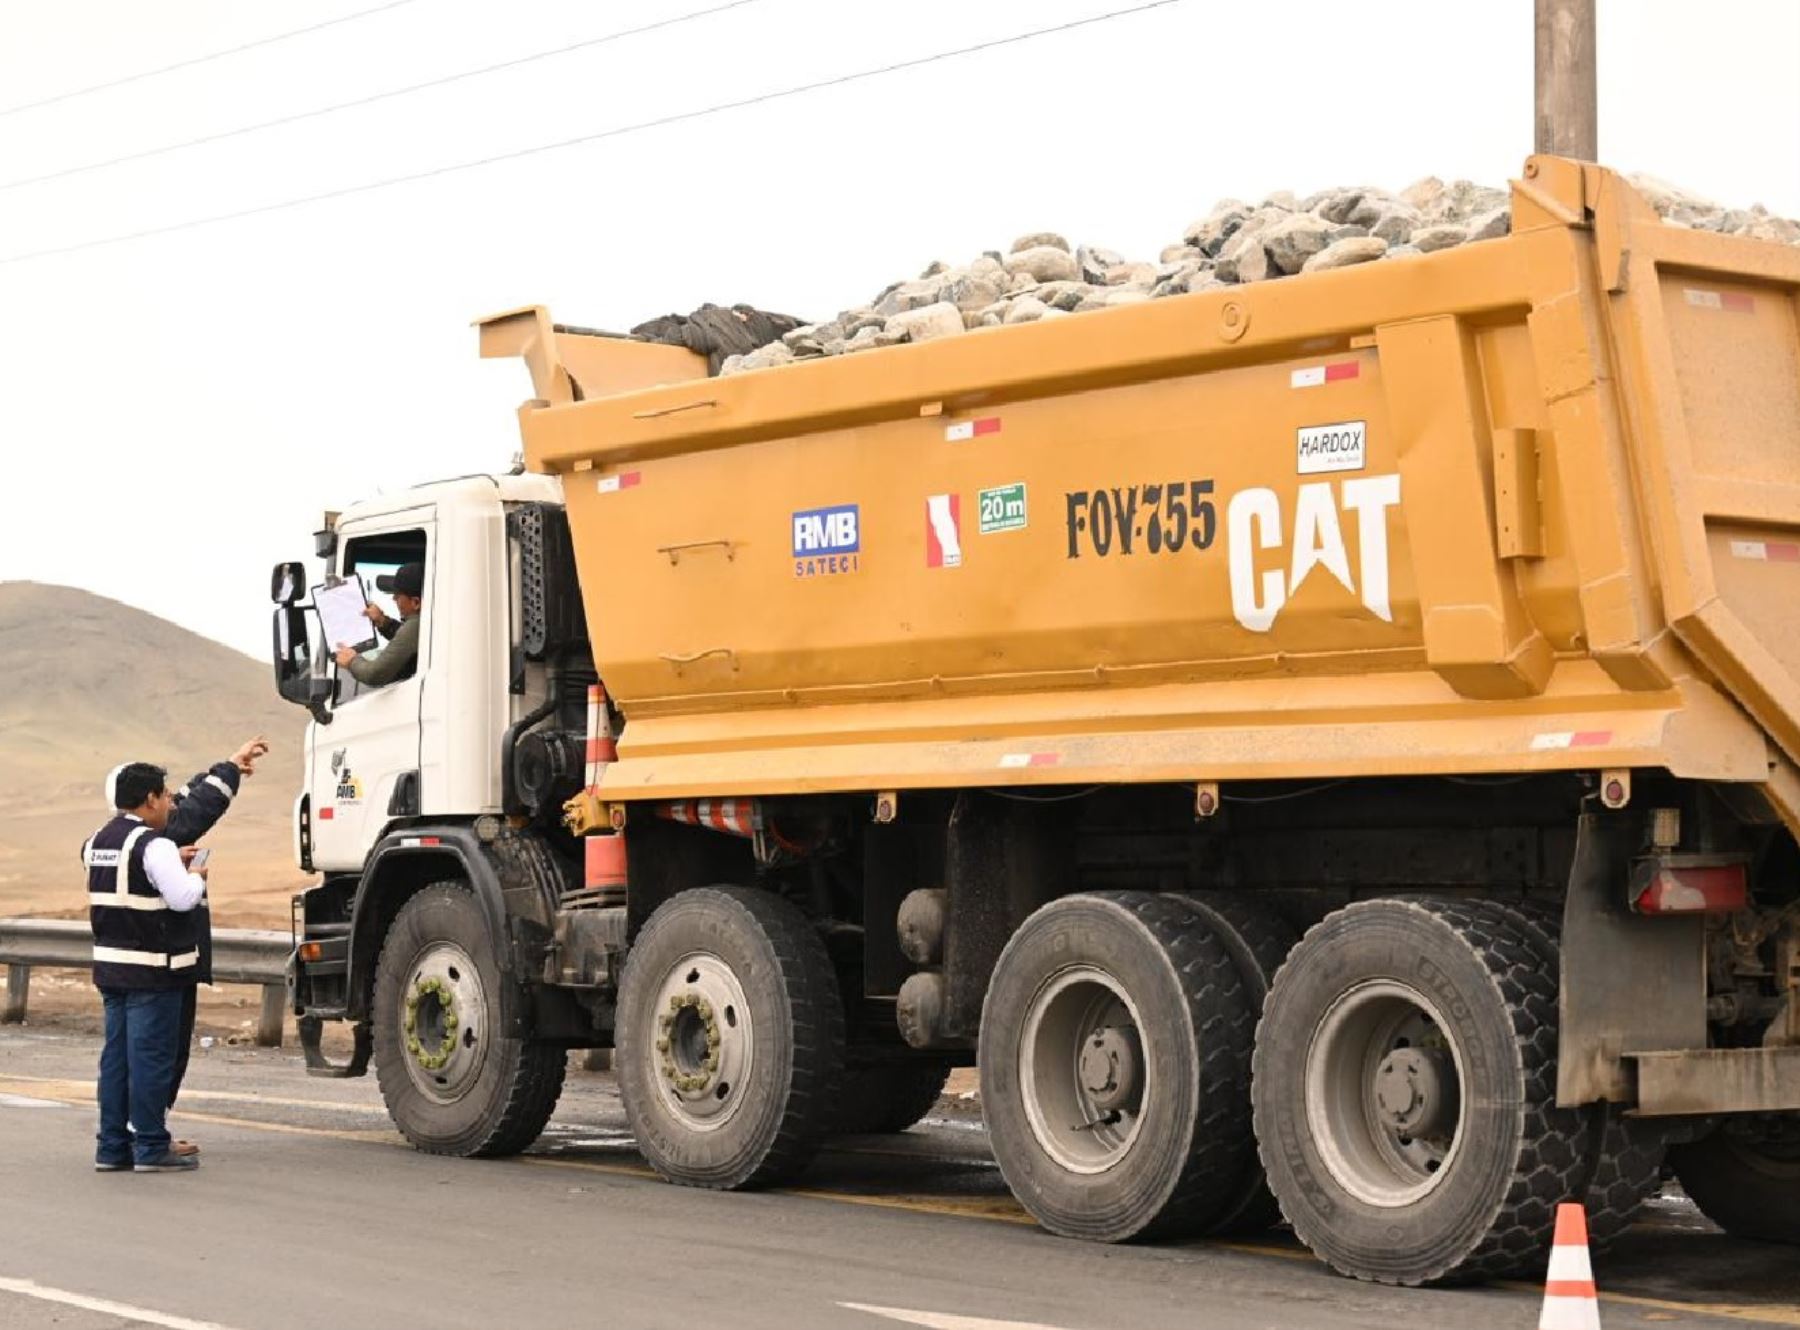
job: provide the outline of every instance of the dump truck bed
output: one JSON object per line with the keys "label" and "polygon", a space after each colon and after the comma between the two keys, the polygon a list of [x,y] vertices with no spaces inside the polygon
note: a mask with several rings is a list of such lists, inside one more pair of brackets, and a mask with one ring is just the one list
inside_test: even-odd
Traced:
{"label": "dump truck bed", "polygon": [[1640,768],[1760,787],[1789,827],[1800,827],[1800,618],[1800,249],[1668,227],[1616,174],[1559,159],[1533,158],[1514,187],[1513,235],[1449,251],[710,380],[684,352],[556,331],[540,309],[487,321],[484,352],[526,354],[538,388],[520,419],[528,466],[562,476],[598,668],[629,723],[604,789],[613,798],[1030,784]]}

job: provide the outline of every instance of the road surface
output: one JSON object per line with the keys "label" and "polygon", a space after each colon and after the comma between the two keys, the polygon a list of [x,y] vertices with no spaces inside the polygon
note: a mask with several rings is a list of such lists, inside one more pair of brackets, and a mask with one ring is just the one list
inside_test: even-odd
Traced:
{"label": "road surface", "polygon": [[[1006,1193],[977,1124],[937,1118],[899,1137],[843,1139],[795,1187],[758,1195],[717,1195],[655,1181],[633,1149],[610,1077],[573,1073],[552,1127],[530,1154],[508,1161],[452,1161],[412,1152],[388,1126],[374,1082],[307,1079],[292,1053],[219,1047],[199,1054],[175,1126],[204,1145],[204,1167],[191,1176],[92,1173],[92,1037],[26,1029],[0,1031],[0,1327],[289,1330],[430,1325],[444,1330],[603,1326],[642,1330],[889,1330],[906,1324],[946,1330],[1210,1330],[1535,1327],[1539,1293],[1529,1285],[1447,1291],[1388,1290],[1335,1277],[1286,1238],[1114,1248],[1063,1241],[1036,1230]],[[1606,1327],[1800,1325],[1800,1263],[1792,1250],[1726,1239],[1674,1195],[1598,1269]]]}

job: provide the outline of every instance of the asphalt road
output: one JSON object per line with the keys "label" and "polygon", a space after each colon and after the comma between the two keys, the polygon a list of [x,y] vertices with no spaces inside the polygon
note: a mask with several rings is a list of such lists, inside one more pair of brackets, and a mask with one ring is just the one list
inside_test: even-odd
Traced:
{"label": "asphalt road", "polygon": [[[936,1119],[899,1137],[843,1139],[795,1187],[758,1195],[719,1195],[671,1187],[651,1177],[633,1149],[609,1078],[575,1073],[551,1129],[530,1154],[508,1161],[449,1161],[412,1152],[387,1125],[374,1082],[307,1079],[293,1054],[219,1048],[199,1056],[176,1126],[205,1146],[203,1169],[185,1176],[92,1173],[92,1038],[27,1031],[0,1032],[0,1328],[268,1330],[410,1326],[504,1330],[526,1326],[774,1330],[923,1326],[946,1330],[1231,1330],[1241,1327],[1453,1327],[1463,1330],[1536,1326],[1539,1291],[1527,1285],[1450,1291],[1389,1290],[1335,1277],[1281,1235],[1254,1242],[1107,1247],[1058,1240],[1035,1229],[1008,1196],[977,1127]],[[1800,1325],[1800,1261],[1790,1249],[1734,1241],[1716,1233],[1677,1195],[1598,1269],[1606,1327]]]}

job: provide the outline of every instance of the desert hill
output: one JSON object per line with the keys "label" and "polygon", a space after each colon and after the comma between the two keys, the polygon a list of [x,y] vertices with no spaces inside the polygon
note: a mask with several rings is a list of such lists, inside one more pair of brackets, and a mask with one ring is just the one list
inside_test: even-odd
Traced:
{"label": "desert hill", "polygon": [[276,698],[269,665],[134,607],[73,588],[26,582],[0,583],[0,914],[78,913],[78,845],[106,816],[100,786],[108,770],[121,760],[142,759],[165,764],[176,782],[225,757],[245,739],[263,733],[274,747],[209,842],[216,852],[212,896],[220,923],[252,925],[286,921],[288,894],[307,881],[292,864],[289,821],[300,778],[304,712]]}

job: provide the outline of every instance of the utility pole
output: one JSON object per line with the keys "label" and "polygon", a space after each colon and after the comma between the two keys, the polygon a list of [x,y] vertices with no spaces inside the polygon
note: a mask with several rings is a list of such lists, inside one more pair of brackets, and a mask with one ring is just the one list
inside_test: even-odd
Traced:
{"label": "utility pole", "polygon": [[1596,35],[1595,0],[1535,0],[1535,151],[1587,161],[1597,161]]}

